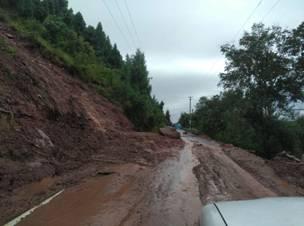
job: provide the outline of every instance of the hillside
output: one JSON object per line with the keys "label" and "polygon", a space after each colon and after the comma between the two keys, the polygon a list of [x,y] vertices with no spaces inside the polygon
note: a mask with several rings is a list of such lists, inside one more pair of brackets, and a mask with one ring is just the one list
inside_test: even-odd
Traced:
{"label": "hillside", "polygon": [[[0,28],[0,155],[0,224],[32,206],[47,196],[72,183],[76,183],[88,175],[95,175],[98,171],[96,164],[132,162],[144,165],[151,165],[163,159],[170,151],[170,147],[182,144],[178,141],[164,138],[152,133],[140,133],[134,132],[132,123],[125,117],[122,110],[97,93],[90,87],[71,75],[62,67],[56,65],[44,58],[31,42],[25,40],[5,24],[1,23]],[[26,188],[30,183],[53,177],[59,178],[56,183],[46,183],[43,190],[32,190],[28,194]]]}
{"label": "hillside", "polygon": [[87,24],[80,12],[74,12],[67,0],[45,0],[41,1],[37,0],[16,0],[12,1],[0,0],[0,20],[10,26],[22,36],[31,42],[32,48],[38,49],[42,55],[57,65],[63,66],[74,76],[78,78],[85,83],[95,88],[97,92],[120,106],[128,118],[133,124],[136,130],[141,131],[154,131],[168,123],[164,113],[164,103],[158,100],[152,94],[152,90],[149,73],[146,63],[145,54],[136,46],[137,50],[133,53],[128,53],[124,58],[116,45],[104,31],[101,21],[95,26]]}

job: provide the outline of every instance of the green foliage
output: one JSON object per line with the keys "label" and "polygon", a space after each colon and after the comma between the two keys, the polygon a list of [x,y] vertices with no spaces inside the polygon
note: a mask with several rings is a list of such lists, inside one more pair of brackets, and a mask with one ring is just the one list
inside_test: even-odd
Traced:
{"label": "green foliage", "polygon": [[73,29],[79,34],[83,34],[86,28],[86,24],[81,13],[79,12],[77,12],[74,16],[72,21]]}
{"label": "green foliage", "polygon": [[180,123],[183,128],[189,128],[190,126],[190,115],[187,113],[182,113],[178,122]]}
{"label": "green foliage", "polygon": [[127,115],[139,130],[155,130],[161,126],[165,125],[166,120],[163,111],[163,103],[157,101],[155,97],[151,97],[151,86],[149,85],[149,81],[148,72],[146,67],[144,54],[141,51],[137,50],[136,54],[132,56],[127,56],[127,60],[124,64],[123,70],[121,74],[121,79],[117,86],[121,87],[115,91],[116,95],[119,96],[120,102],[125,110]]}
{"label": "green foliage", "polygon": [[33,0],[19,0],[17,6],[17,10],[20,15],[27,18],[32,18],[34,14],[34,7]]}
{"label": "green foliage", "polygon": [[[124,62],[116,44],[112,44],[109,38],[105,33],[100,22],[95,28],[91,26],[87,26],[80,12],[74,14],[73,10],[68,8],[68,2],[65,0],[0,0],[0,7],[5,9],[11,15],[9,19],[5,18],[16,31],[22,36],[32,41],[45,57],[57,64],[66,68],[74,75],[93,86],[103,95],[122,106],[128,116],[138,130],[155,130],[166,123],[166,119],[163,110],[163,103],[158,102],[155,98],[151,96],[151,88],[145,61],[145,56],[139,49],[132,57],[128,56]],[[9,49],[3,47],[3,50],[8,51]]]}
{"label": "green foliage", "polygon": [[7,15],[6,11],[0,8],[0,21],[3,22],[8,22],[9,19]]}
{"label": "green foliage", "polygon": [[[304,23],[292,31],[283,30],[278,27],[267,28],[260,24],[255,24],[250,33],[246,32],[239,42],[239,46],[231,45],[224,45],[221,49],[226,58],[225,72],[220,74],[221,84],[224,88],[224,92],[211,98],[202,97],[196,107],[193,117],[193,123],[196,128],[214,138],[224,142],[229,143],[248,149],[255,149],[260,156],[271,158],[281,151],[285,150],[298,155],[303,152],[303,135],[304,131],[303,118],[292,121],[288,115],[293,115],[290,106],[299,101],[304,101],[304,69],[303,65]],[[180,122],[185,120],[185,115],[181,116]]]}
{"label": "green foliage", "polygon": [[169,110],[168,109],[165,113],[166,123],[166,125],[171,126],[172,126],[171,117]]}

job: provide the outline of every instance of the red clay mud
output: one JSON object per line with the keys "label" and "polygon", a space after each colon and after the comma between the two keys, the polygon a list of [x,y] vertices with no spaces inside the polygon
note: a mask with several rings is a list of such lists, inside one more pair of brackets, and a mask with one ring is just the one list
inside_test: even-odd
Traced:
{"label": "red clay mud", "polygon": [[[13,31],[5,25],[0,23],[0,36],[7,44],[15,49],[17,53],[9,54],[0,51],[0,182],[0,225],[29,208],[37,204],[45,198],[66,186],[77,183],[86,177],[97,173],[97,166],[109,163],[136,163],[142,165],[154,165],[170,156],[172,148],[183,145],[181,141],[163,137],[152,133],[135,133],[133,127],[120,108],[111,103],[89,87],[71,75],[63,68],[50,62],[41,55],[38,47],[20,37]],[[57,178],[56,182],[50,183],[40,191],[26,194],[27,186],[35,186],[46,178]]]}

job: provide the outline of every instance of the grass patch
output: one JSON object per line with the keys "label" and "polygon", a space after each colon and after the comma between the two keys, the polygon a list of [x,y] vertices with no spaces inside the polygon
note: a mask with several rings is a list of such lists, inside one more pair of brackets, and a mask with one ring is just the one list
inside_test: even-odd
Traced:
{"label": "grass patch", "polygon": [[13,47],[12,47],[7,43],[3,37],[0,37],[0,51],[5,53],[13,57],[16,55],[16,49]]}

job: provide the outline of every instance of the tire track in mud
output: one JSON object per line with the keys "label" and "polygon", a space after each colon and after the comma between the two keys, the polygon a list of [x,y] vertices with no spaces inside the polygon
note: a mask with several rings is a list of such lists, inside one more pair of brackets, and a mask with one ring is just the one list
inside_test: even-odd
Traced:
{"label": "tire track in mud", "polygon": [[[206,204],[211,202],[233,200],[242,200],[278,196],[295,196],[299,195],[298,190],[295,186],[287,186],[282,183],[282,179],[278,177],[267,163],[258,157],[249,153],[244,150],[230,151],[227,155],[220,144],[214,141],[205,138],[193,137],[191,139],[195,144],[193,150],[200,163],[194,170],[199,182],[200,192],[200,197],[203,204]],[[242,167],[248,165],[257,169],[248,171],[247,168]],[[240,159],[237,163],[234,159]],[[261,165],[263,162],[263,168]],[[259,162],[259,164],[254,163]]]}
{"label": "tire track in mud", "polygon": [[166,226],[170,225],[179,226],[197,226],[201,207],[201,203],[199,197],[198,182],[193,172],[193,168],[199,163],[192,154],[192,149],[193,143],[184,138],[185,143],[186,143],[184,148],[179,155],[174,158],[165,161],[155,168],[154,168],[152,173],[146,179],[148,185],[146,194],[148,194],[141,204],[137,206],[137,210],[136,211],[140,219],[134,224],[134,215],[123,225],[126,226],[128,225],[137,226],[143,225],[148,226]]}
{"label": "tire track in mud", "polygon": [[274,192],[269,189],[265,187],[260,183],[251,175],[223,153],[220,149],[207,147],[206,146],[202,148],[195,148],[195,152],[199,157],[200,165],[196,169],[196,174],[200,181],[201,193],[200,191],[202,202],[204,203],[227,200],[244,199],[262,197],[277,196]]}
{"label": "tire track in mud", "polygon": [[[48,219],[56,219],[56,224],[44,224],[49,226],[58,225],[63,222],[67,225],[76,226],[81,225],[104,226],[166,226],[170,225],[179,226],[197,226],[202,204],[216,201],[250,199],[262,197],[277,196],[277,193],[273,190],[274,180],[267,184],[267,180],[261,181],[256,178],[261,178],[243,168],[241,163],[236,161],[223,151],[222,147],[214,141],[188,135],[183,137],[185,144],[184,148],[171,157],[154,167],[140,166],[133,164],[128,164],[112,168],[115,174],[104,177],[91,179],[75,188],[71,188],[65,195],[51,202],[49,206],[34,214],[21,225],[40,225],[32,222],[42,222],[43,218]],[[63,201],[68,208],[69,215],[58,216]],[[73,208],[73,203],[86,204]],[[270,173],[263,178],[274,177]],[[262,171],[266,174],[271,171]],[[62,209],[63,212],[68,210]],[[253,162],[257,160],[253,158]]]}

